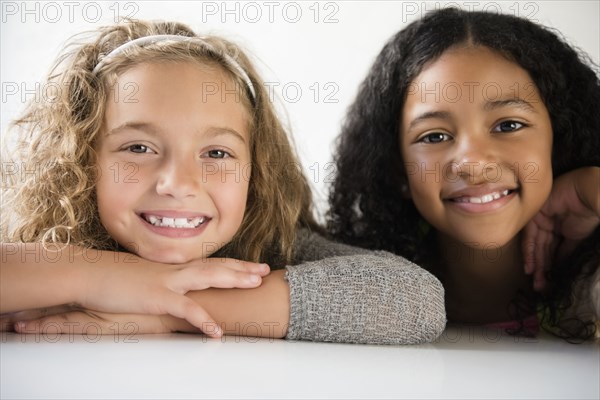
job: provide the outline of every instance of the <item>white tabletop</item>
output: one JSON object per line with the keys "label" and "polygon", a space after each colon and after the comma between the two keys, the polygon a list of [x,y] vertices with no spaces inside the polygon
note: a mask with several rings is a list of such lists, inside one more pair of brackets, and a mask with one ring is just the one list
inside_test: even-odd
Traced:
{"label": "white tabletop", "polygon": [[454,327],[448,329],[436,343],[417,346],[377,346],[304,342],[236,337],[209,339],[199,335],[184,334],[121,336],[37,335],[22,335],[3,332],[0,344],[0,398],[315,398],[513,398],[600,399],[600,348],[598,342],[574,345],[546,335],[534,339],[509,336],[499,331],[472,327]]}

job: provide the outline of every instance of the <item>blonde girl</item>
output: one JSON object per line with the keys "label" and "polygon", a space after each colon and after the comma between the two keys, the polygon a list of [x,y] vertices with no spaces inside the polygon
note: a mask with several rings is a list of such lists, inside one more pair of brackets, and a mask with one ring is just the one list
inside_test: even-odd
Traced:
{"label": "blonde girl", "polygon": [[[232,43],[216,37],[198,37],[190,28],[178,23],[129,21],[102,29],[93,41],[75,45],[60,58],[49,76],[47,87],[61,88],[45,102],[31,104],[23,116],[15,122],[18,150],[10,161],[24,169],[40,168],[37,175],[2,172],[9,183],[3,190],[3,209],[10,209],[10,218],[3,221],[1,311],[19,333],[43,330],[46,323],[62,323],[67,333],[91,320],[114,328],[113,322],[134,323],[138,332],[201,331],[217,338],[224,333],[247,333],[243,326],[257,326],[252,335],[298,339],[376,343],[418,343],[434,340],[445,326],[442,286],[432,275],[404,259],[387,253],[374,253],[328,242],[317,234],[321,231],[313,219],[310,189],[261,81],[246,55]],[[26,321],[57,305],[64,314]]]}

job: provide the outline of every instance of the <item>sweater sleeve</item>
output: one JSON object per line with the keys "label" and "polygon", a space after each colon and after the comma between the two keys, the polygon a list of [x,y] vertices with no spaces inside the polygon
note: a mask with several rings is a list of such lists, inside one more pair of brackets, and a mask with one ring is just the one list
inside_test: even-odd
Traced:
{"label": "sweater sleeve", "polygon": [[330,242],[318,236],[304,233],[301,237],[296,252],[300,264],[285,267],[290,289],[290,321],[286,339],[334,342],[380,344],[417,344],[434,341],[444,331],[446,320],[444,301],[444,291],[440,282],[430,273],[401,257],[382,251],[375,252]]}

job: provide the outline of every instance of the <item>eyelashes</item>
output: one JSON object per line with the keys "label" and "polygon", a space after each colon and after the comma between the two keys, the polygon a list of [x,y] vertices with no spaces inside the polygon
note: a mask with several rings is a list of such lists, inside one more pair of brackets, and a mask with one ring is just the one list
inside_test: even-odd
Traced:
{"label": "eyelashes", "polygon": [[125,150],[132,153],[138,154],[151,153],[155,153],[151,148],[147,146],[142,144],[133,144],[128,146],[127,146],[122,150]]}
{"label": "eyelashes", "polygon": [[[515,132],[530,126],[526,123],[514,120],[506,120],[498,123],[494,126],[491,132],[496,133],[510,133]],[[423,135],[418,138],[416,142],[421,143],[429,144],[433,144],[445,142],[453,139],[452,135],[448,133],[439,131],[441,132],[430,132]]]}
{"label": "eyelashes", "polygon": [[507,121],[503,121],[496,125],[492,131],[495,132],[507,133],[516,131],[528,126],[527,124],[518,121],[512,120],[505,120]]}
{"label": "eyelashes", "polygon": [[445,133],[437,132],[433,132],[435,133],[430,133],[425,135],[420,138],[419,138],[418,142],[429,144],[441,143],[442,142],[449,140],[453,139],[452,138],[451,136]]}
{"label": "eyelashes", "polygon": [[205,156],[205,154],[208,158],[219,159],[229,158],[233,156],[227,151],[220,149],[212,149],[202,154],[201,156]]}
{"label": "eyelashes", "polygon": [[[211,149],[200,154],[200,158],[221,159],[232,158],[233,156],[231,151],[220,148],[214,148],[216,149]],[[136,154],[158,154],[151,147],[144,144],[137,143],[125,146],[120,150],[126,152]]]}

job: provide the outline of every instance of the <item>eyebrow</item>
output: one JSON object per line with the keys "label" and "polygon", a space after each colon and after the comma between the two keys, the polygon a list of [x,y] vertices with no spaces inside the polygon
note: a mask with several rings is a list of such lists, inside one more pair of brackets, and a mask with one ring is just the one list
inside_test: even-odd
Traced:
{"label": "eyebrow", "polygon": [[243,143],[246,144],[246,140],[240,133],[233,129],[225,127],[210,127],[206,132],[207,136],[212,138],[224,135],[228,135],[232,136],[236,138]]}
{"label": "eyebrow", "polygon": [[[531,103],[521,98],[511,98],[507,99],[486,102],[482,108],[486,111],[490,111],[505,107],[517,107],[527,112],[538,113]],[[444,111],[429,111],[421,114],[412,120],[409,125],[407,131],[409,131],[416,125],[428,119],[438,119],[451,120],[451,113]]]}
{"label": "eyebrow", "polygon": [[[107,134],[108,135],[118,134],[126,130],[138,130],[147,133],[152,136],[159,136],[161,130],[155,124],[140,122],[126,122],[118,126],[109,130]],[[227,127],[210,127],[205,132],[206,136],[213,138],[224,135],[229,135],[234,137],[245,144],[246,142],[245,138],[235,130]]]}
{"label": "eyebrow", "polygon": [[516,107],[528,112],[537,113],[537,112],[533,105],[529,102],[523,99],[519,98],[511,98],[509,99],[490,101],[486,102],[484,106],[484,110],[489,111],[504,107]]}
{"label": "eyebrow", "polygon": [[451,119],[451,113],[444,111],[429,111],[421,114],[412,120],[409,125],[407,131],[409,131],[416,125],[420,123],[425,120],[432,119],[444,119],[448,120]]}
{"label": "eyebrow", "polygon": [[137,122],[126,122],[111,129],[107,132],[107,136],[121,133],[122,131],[131,130],[135,130],[142,131],[151,135],[152,136],[157,136],[159,131],[155,125],[147,123]]}

